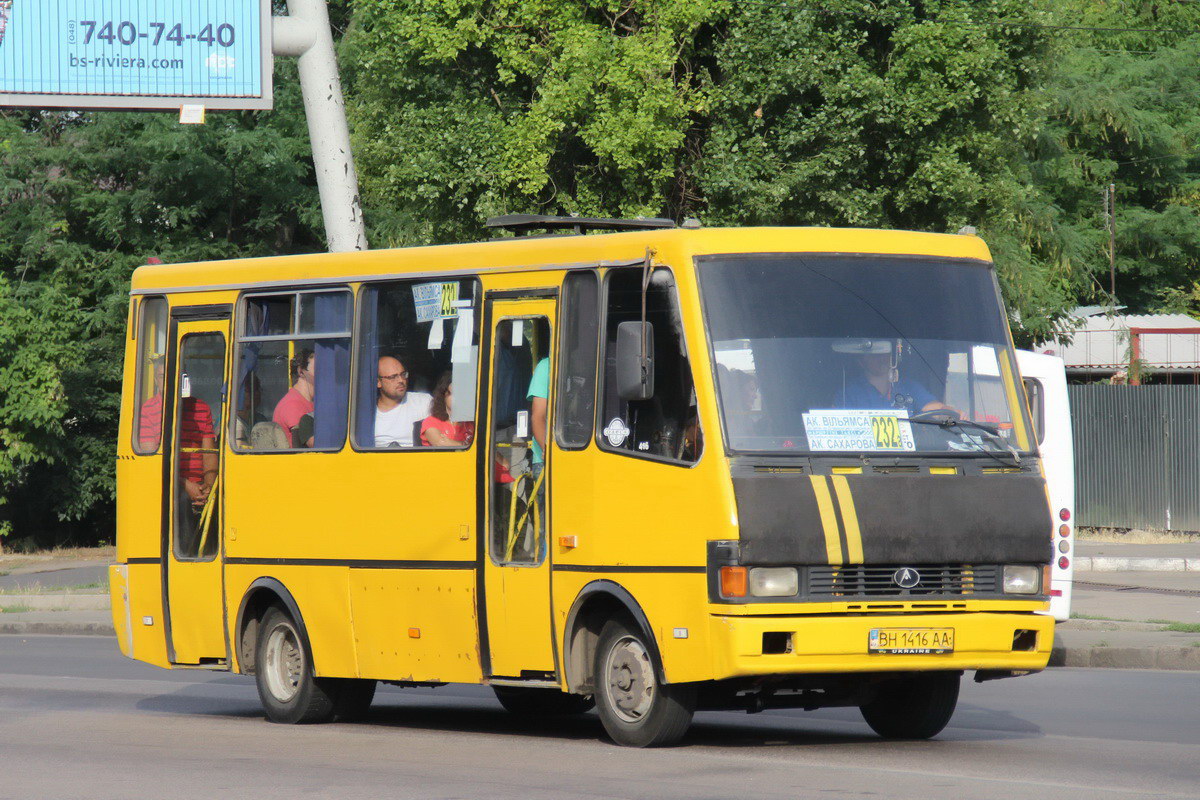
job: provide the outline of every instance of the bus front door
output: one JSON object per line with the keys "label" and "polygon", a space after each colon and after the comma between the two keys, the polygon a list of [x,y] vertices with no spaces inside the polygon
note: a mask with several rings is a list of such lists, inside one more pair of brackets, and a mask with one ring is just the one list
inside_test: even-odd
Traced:
{"label": "bus front door", "polygon": [[172,663],[181,664],[212,663],[226,659],[222,561],[223,502],[221,458],[226,402],[226,343],[230,320],[191,320],[177,314],[172,327],[172,353],[167,368],[172,372],[173,402],[169,415],[171,465],[164,477],[164,505],[170,508],[165,557],[168,636]]}
{"label": "bus front door", "polygon": [[549,462],[544,450],[550,413],[553,299],[492,301],[488,303],[491,347],[490,398],[485,456],[479,481],[487,488],[486,552],[483,562],[487,644],[491,677],[547,679],[555,671],[551,623],[548,507]]}

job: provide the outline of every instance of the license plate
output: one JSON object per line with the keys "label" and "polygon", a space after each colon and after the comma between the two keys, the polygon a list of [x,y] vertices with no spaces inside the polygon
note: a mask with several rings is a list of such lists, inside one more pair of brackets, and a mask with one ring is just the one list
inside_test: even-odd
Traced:
{"label": "license plate", "polygon": [[878,628],[869,630],[868,653],[913,654],[933,654],[952,653],[954,649],[954,628]]}

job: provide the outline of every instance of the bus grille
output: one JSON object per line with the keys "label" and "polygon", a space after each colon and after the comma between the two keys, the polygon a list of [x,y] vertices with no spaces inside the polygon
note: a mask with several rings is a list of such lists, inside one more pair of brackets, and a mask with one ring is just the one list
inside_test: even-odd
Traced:
{"label": "bus grille", "polygon": [[[974,565],[940,564],[936,565],[883,565],[811,566],[807,568],[807,588],[809,597],[891,597],[989,595],[999,593],[998,577],[1001,569],[995,565]],[[895,577],[901,569],[910,569],[920,575],[916,585],[906,589],[896,583]]]}

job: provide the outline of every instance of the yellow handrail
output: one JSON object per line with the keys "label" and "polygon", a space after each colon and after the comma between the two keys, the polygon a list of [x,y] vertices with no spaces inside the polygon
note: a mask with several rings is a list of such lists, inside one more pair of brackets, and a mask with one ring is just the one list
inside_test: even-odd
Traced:
{"label": "yellow handrail", "polygon": [[203,555],[204,551],[210,532],[213,514],[214,502],[218,494],[219,482],[219,475],[214,481],[211,487],[200,516],[198,525],[202,528],[202,533],[196,556]]}
{"label": "yellow handrail", "polygon": [[510,500],[509,523],[506,549],[505,554],[505,562],[512,561],[518,535],[518,531],[522,531],[532,512],[534,523],[534,547],[532,551],[536,553],[540,541],[541,531],[540,510],[537,497],[546,474],[544,468],[534,483],[529,503],[519,523],[516,519],[516,503],[520,493],[519,489],[523,481],[528,477],[530,473],[523,473],[517,477],[511,485],[512,491]]}

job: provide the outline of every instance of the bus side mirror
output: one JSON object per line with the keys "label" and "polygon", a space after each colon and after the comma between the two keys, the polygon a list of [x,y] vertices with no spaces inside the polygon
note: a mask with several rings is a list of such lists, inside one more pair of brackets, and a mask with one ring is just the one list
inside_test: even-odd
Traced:
{"label": "bus side mirror", "polygon": [[[615,372],[619,398],[626,401],[637,401],[650,399],[654,394],[654,339],[652,322],[626,321],[618,324],[617,331]],[[643,360],[643,347],[646,356]]]}

